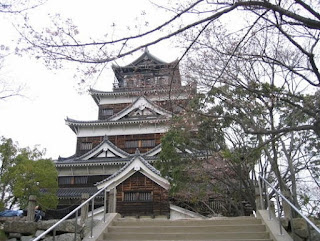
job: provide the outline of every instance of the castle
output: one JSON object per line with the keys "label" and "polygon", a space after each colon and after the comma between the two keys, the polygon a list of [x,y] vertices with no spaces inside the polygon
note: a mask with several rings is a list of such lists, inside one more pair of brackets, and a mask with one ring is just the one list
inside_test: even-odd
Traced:
{"label": "castle", "polygon": [[140,212],[144,214],[168,214],[168,193],[169,183],[161,178],[159,172],[151,165],[156,161],[161,149],[161,138],[169,129],[172,116],[181,113],[196,90],[194,86],[182,86],[178,61],[167,63],[155,57],[146,49],[142,55],[131,63],[125,66],[111,65],[115,76],[113,91],[103,91],[91,89],[90,94],[98,107],[98,120],[84,121],[67,118],[66,123],[77,136],[77,142],[75,154],[67,158],[59,158],[55,163],[58,173],[58,188],[59,208],[67,207],[80,204],[82,193],[94,194],[98,188],[113,179],[117,181],[117,212],[124,214],[136,214]]}

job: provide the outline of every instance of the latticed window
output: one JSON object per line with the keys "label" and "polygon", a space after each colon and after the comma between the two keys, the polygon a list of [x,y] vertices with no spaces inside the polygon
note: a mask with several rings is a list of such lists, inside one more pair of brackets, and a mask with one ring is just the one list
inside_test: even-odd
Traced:
{"label": "latticed window", "polygon": [[60,185],[73,184],[73,178],[71,177],[59,177],[58,181]]}
{"label": "latticed window", "polygon": [[114,112],[112,108],[106,108],[101,110],[101,114],[104,116],[112,116]]}
{"label": "latticed window", "polygon": [[150,192],[125,192],[124,195],[124,201],[152,201],[152,193]]}
{"label": "latticed window", "polygon": [[155,145],[155,140],[142,140],[141,143],[141,147],[154,147]]}
{"label": "latticed window", "polygon": [[139,147],[139,141],[133,140],[135,141],[126,141],[125,144],[125,148],[135,148]]}
{"label": "latticed window", "polygon": [[74,183],[77,184],[87,184],[88,180],[88,177],[86,176],[78,176],[74,178]]}
{"label": "latticed window", "polygon": [[148,147],[154,147],[155,145],[156,144],[154,139],[152,140],[140,140],[126,141],[125,144],[125,148],[131,148]]}
{"label": "latticed window", "polygon": [[78,176],[74,177],[59,177],[59,185],[68,185],[72,184],[70,185],[77,184],[87,184],[88,182],[88,176]]}
{"label": "latticed window", "polygon": [[92,148],[92,142],[82,142],[80,145],[80,149],[83,150],[91,150]]}

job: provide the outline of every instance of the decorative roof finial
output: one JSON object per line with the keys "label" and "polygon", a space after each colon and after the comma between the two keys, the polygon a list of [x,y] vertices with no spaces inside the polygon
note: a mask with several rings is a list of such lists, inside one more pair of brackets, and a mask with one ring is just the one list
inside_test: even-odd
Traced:
{"label": "decorative roof finial", "polygon": [[140,155],[140,152],[138,148],[136,148],[135,155],[138,156]]}
{"label": "decorative roof finial", "polygon": [[104,140],[108,140],[108,136],[106,134],[104,137]]}

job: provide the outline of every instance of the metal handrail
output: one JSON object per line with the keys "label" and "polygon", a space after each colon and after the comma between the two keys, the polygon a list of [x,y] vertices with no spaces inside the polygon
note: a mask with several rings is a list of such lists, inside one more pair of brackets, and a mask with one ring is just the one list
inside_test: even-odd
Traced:
{"label": "metal handrail", "polygon": [[[98,195],[104,191],[105,191],[104,198],[106,199],[106,190],[109,186],[106,186],[98,191],[88,199],[81,204],[76,208],[49,228],[34,239],[33,240],[33,241],[37,241],[41,239],[47,234],[51,231],[54,231],[55,234],[55,228],[61,224],[62,222],[66,220],[75,213],[76,213],[76,217],[78,216],[78,211],[84,206],[88,204],[89,204],[90,200],[92,202],[91,215],[91,228],[90,226],[91,232],[91,237],[93,237],[93,226],[94,206],[94,198]],[[104,215],[103,219],[105,223],[106,207],[106,201],[107,200],[104,200]],[[76,235],[77,219],[78,218],[75,218],[75,237]],[[53,237],[53,240],[55,240],[55,237]]]}
{"label": "metal handrail", "polygon": [[[264,207],[262,197],[262,190],[260,182],[260,179],[272,189],[277,195],[276,196],[278,206],[279,204],[279,196],[288,204],[290,205],[292,209],[298,213],[304,220],[320,234],[320,229],[309,219],[298,209],[280,192],[273,186],[263,177],[259,174],[259,185],[260,195],[261,207]],[[278,207],[278,211],[280,230],[280,234],[282,234],[280,215],[280,207]],[[270,204],[269,199],[268,197],[268,201],[269,217],[270,215]]]}

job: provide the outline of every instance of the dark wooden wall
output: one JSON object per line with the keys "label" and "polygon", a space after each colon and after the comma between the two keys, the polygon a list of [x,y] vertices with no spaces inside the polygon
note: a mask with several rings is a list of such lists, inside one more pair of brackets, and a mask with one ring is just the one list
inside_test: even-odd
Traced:
{"label": "dark wooden wall", "polygon": [[[170,210],[169,206],[168,191],[139,172],[136,173],[117,186],[117,202],[116,206],[117,212],[124,216],[129,215],[169,215]],[[124,201],[126,191],[127,192],[133,192],[131,193],[140,192],[151,192],[151,196],[152,200],[146,201]]]}
{"label": "dark wooden wall", "polygon": [[[169,112],[173,111],[176,114],[180,112],[181,112],[181,110],[185,109],[189,102],[191,98],[192,97],[185,99],[174,99],[174,97],[173,96],[172,100],[168,100],[154,101],[155,104],[169,111]],[[113,111],[113,115],[116,114],[131,104],[132,103],[122,103],[118,104],[109,104],[101,105],[99,106],[99,110],[98,119],[101,120],[107,119],[111,117],[110,115],[103,115],[103,109],[112,109]],[[148,97],[148,94],[145,95]]]}
{"label": "dark wooden wall", "polygon": [[[161,143],[161,137],[165,134],[161,133],[156,133],[152,134],[144,134],[130,135],[126,135],[112,136],[108,137],[111,142],[121,149],[129,153],[135,153],[137,147],[131,148],[126,148],[125,146],[125,142],[127,141],[140,140],[155,140],[155,144],[154,146],[144,147],[138,147],[139,151],[142,153],[144,153],[152,149]],[[98,145],[102,142],[104,137],[102,136],[99,136],[95,137],[78,137],[77,140],[77,145],[76,156],[80,156],[91,150],[81,150],[80,145],[84,142],[88,142],[92,143],[92,148],[96,147]]]}

